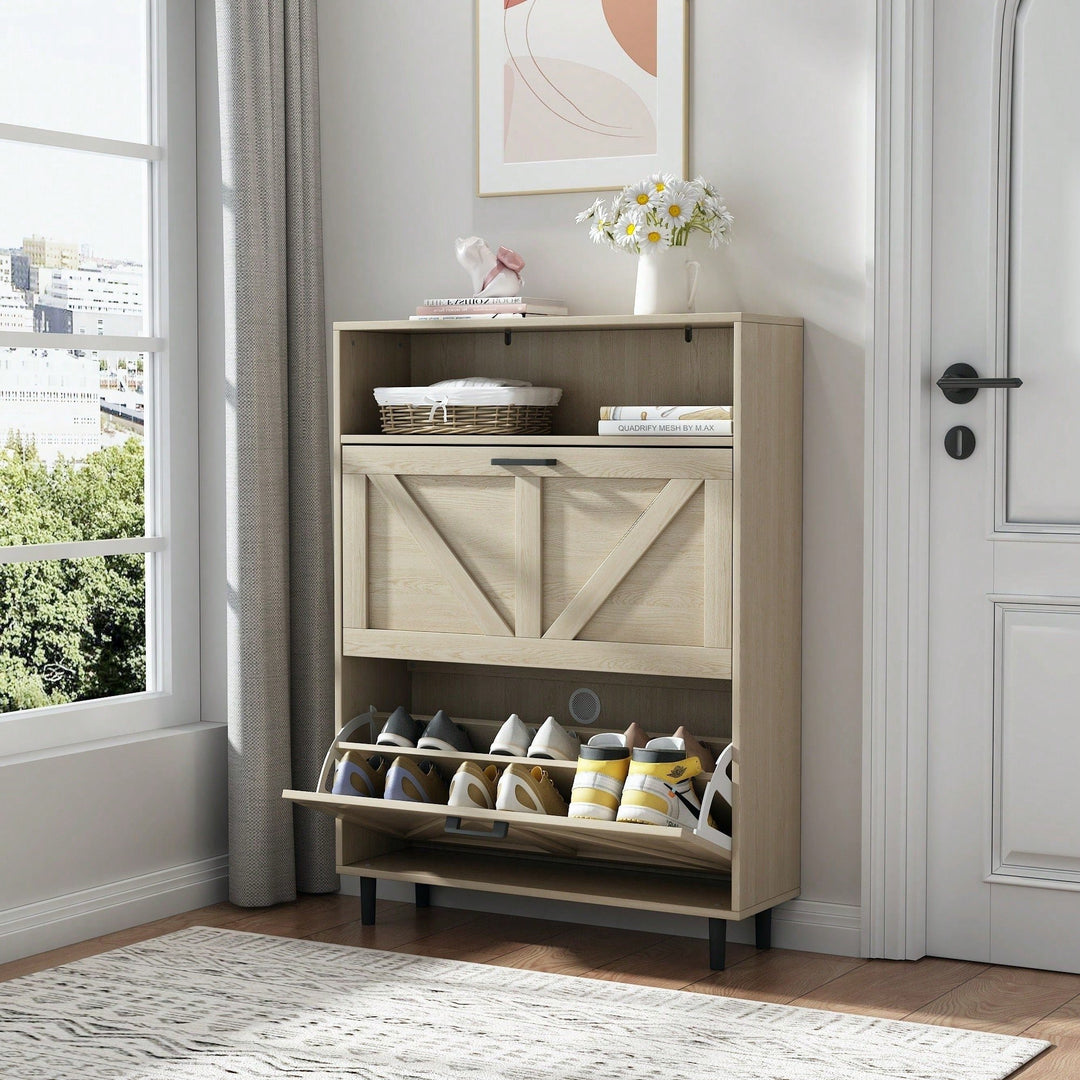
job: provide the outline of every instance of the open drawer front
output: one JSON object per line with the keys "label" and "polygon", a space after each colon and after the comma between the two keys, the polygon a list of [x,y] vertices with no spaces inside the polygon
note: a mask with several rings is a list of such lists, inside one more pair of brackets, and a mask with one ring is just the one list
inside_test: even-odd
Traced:
{"label": "open drawer front", "polygon": [[462,808],[290,790],[282,795],[293,802],[360,825],[366,829],[407,842],[472,847],[680,868],[724,872],[730,868],[731,849],[695,833],[692,829],[587,820],[506,811]]}

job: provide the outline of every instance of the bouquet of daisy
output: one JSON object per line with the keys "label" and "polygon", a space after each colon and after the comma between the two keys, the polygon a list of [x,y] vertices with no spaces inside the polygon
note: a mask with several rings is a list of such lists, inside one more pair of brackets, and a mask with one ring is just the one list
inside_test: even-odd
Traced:
{"label": "bouquet of daisy", "polygon": [[666,173],[657,173],[637,183],[624,187],[609,206],[600,198],[575,218],[578,223],[589,223],[591,240],[614,249],[636,254],[655,248],[686,245],[693,231],[706,233],[711,249],[730,242],[730,232],[734,219],[716,189],[701,177],[687,181]]}

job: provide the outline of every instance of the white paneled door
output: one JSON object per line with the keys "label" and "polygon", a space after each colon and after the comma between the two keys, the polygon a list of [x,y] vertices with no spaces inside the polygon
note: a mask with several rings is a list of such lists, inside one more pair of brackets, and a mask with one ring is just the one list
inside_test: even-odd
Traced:
{"label": "white paneled door", "polygon": [[932,349],[935,381],[950,372],[955,380],[933,390],[930,536],[931,578],[927,953],[1080,972],[1080,106],[1080,4],[1075,0],[950,0],[935,4]]}

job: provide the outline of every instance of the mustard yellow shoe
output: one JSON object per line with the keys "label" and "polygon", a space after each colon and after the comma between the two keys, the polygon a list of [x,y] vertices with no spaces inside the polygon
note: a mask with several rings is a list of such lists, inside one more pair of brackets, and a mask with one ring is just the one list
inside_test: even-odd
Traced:
{"label": "mustard yellow shoe", "polygon": [[677,740],[653,740],[644,748],[634,749],[616,818],[620,822],[691,828],[697,826],[701,805],[692,783],[693,778],[703,771],[699,757],[687,755],[685,748],[654,746],[657,742],[673,743]]}
{"label": "mustard yellow shoe", "polygon": [[514,763],[506,768],[498,782],[496,801],[496,809],[501,810],[567,816],[567,804],[555,786],[546,770],[539,766],[530,766]]}
{"label": "mustard yellow shoe", "polygon": [[603,733],[592,737],[587,745],[579,749],[577,768],[572,789],[568,817],[575,818],[611,821],[615,820],[630,765],[631,750],[624,744],[624,735]]}
{"label": "mustard yellow shoe", "polygon": [[451,779],[449,791],[448,805],[456,807],[494,809],[496,797],[499,770],[493,763],[482,769],[474,762],[468,761],[462,763]]}

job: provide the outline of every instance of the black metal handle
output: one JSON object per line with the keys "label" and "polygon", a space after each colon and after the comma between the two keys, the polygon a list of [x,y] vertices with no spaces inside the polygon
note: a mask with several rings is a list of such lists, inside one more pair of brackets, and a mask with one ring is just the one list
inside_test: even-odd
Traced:
{"label": "black metal handle", "polygon": [[492,458],[490,462],[492,466],[539,466],[552,467],[557,465],[557,459],[551,458]]}
{"label": "black metal handle", "polygon": [[508,833],[508,821],[495,821],[491,830],[462,828],[461,817],[447,817],[445,825],[445,833],[450,834],[488,839],[504,839]]}
{"label": "black metal handle", "polygon": [[1023,385],[1022,380],[1016,377],[996,378],[987,378],[979,377],[976,371],[971,365],[964,363],[956,363],[949,366],[937,383],[948,401],[958,404],[970,403],[980,388],[993,388],[1014,389]]}

